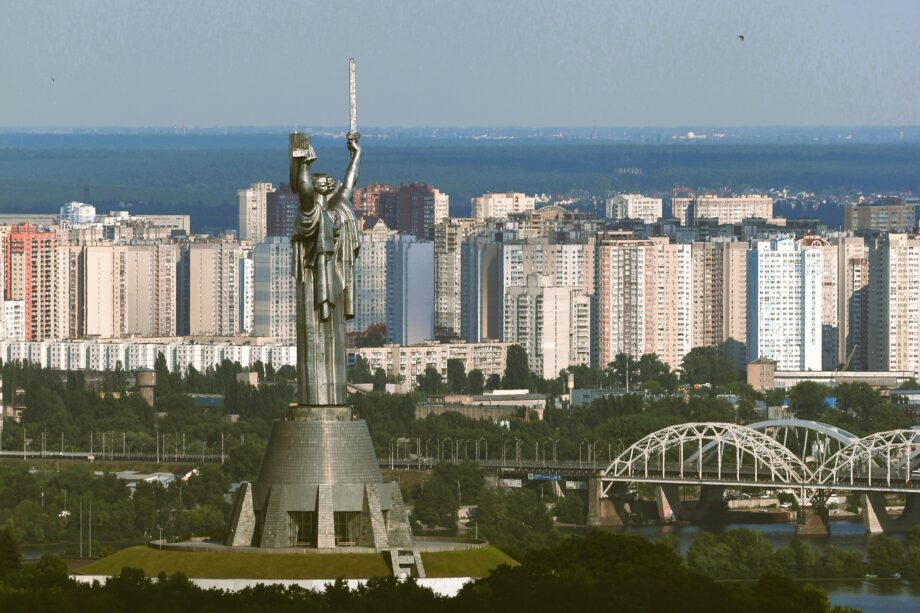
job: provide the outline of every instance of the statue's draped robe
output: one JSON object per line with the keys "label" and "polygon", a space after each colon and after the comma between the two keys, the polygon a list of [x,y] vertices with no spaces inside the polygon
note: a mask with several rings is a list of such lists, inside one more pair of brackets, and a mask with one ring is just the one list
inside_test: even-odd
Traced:
{"label": "statue's draped robe", "polygon": [[315,195],[315,205],[309,213],[299,212],[293,233],[292,273],[296,280],[297,298],[297,353],[299,388],[298,399],[301,404],[310,405],[344,404],[346,400],[345,320],[355,316],[353,269],[359,246],[359,230],[350,202],[350,192],[339,190],[326,201],[326,196]]}

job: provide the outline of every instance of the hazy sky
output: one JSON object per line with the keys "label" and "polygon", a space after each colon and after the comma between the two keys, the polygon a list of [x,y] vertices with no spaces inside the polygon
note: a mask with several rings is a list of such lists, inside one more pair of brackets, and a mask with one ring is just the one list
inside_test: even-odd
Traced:
{"label": "hazy sky", "polygon": [[87,126],[344,125],[347,121],[346,61],[353,54],[358,62],[359,125],[372,126],[583,126],[920,124],[920,1],[692,1],[570,2],[400,0],[396,2],[345,1],[113,0],[0,0],[0,126]]}

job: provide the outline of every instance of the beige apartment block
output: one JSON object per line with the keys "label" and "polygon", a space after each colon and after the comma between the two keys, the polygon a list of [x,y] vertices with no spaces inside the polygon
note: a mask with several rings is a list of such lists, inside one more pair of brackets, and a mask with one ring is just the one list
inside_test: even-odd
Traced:
{"label": "beige apartment block", "polygon": [[506,219],[509,215],[528,212],[534,209],[537,197],[519,193],[486,193],[481,196],[472,198],[471,203],[472,216],[479,221],[490,219]]}
{"label": "beige apartment block", "polygon": [[239,239],[251,241],[255,243],[264,241],[267,235],[267,194],[276,191],[272,183],[258,182],[247,188],[238,190]]}
{"label": "beige apartment block", "polygon": [[757,195],[730,197],[720,197],[712,195],[672,198],[672,216],[678,219],[682,225],[693,225],[697,219],[717,219],[719,224],[737,224],[748,218],[759,218],[774,222],[773,211],[773,199],[767,196]]}
{"label": "beige apartment block", "polygon": [[434,226],[435,290],[435,337],[440,339],[459,338],[461,331],[461,266],[462,262],[461,255],[463,242],[482,226],[475,218],[449,218]]}
{"label": "beige apartment block", "polygon": [[868,351],[869,371],[910,371],[920,377],[920,303],[920,237],[902,234],[890,234],[885,238],[874,241],[869,250],[869,295]]}
{"label": "beige apartment block", "polygon": [[189,335],[229,335],[238,334],[240,327],[239,262],[242,256],[241,246],[237,241],[222,239],[215,239],[207,241],[188,244],[189,272]]}

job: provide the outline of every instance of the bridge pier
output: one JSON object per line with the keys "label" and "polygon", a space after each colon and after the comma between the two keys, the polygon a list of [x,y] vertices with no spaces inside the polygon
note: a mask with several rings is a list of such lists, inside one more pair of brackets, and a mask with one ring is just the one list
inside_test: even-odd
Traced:
{"label": "bridge pier", "polygon": [[860,498],[860,504],[866,533],[871,534],[899,532],[905,532],[910,531],[912,527],[920,523],[920,494],[907,494],[904,510],[899,517],[891,517],[887,512],[885,494],[873,492],[871,493],[861,493]]}
{"label": "bridge pier", "polygon": [[655,490],[656,507],[658,514],[658,520],[666,522],[676,521],[677,517],[675,509],[680,507],[680,502],[679,485],[667,484],[665,485],[656,485]]}
{"label": "bridge pier", "polygon": [[588,480],[588,502],[587,525],[592,527],[619,528],[624,527],[626,515],[623,499],[616,499],[603,496],[603,481],[596,477]]}
{"label": "bridge pier", "polygon": [[823,506],[816,506],[814,507],[800,507],[797,513],[795,529],[795,534],[799,536],[830,536],[829,514],[827,508]]}

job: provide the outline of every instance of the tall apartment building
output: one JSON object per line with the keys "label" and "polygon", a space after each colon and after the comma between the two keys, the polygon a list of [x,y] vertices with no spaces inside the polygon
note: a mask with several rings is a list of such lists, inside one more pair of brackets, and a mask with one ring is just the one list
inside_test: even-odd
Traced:
{"label": "tall apartment building", "polygon": [[555,379],[560,372],[572,365],[590,363],[590,299],[582,290],[555,286],[550,277],[532,273],[528,276],[525,284],[506,288],[504,303],[504,340],[522,346],[527,353],[530,370],[547,379]]}
{"label": "tall apartment building", "polygon": [[747,342],[749,362],[763,357],[777,361],[777,370],[822,370],[822,255],[817,249],[802,249],[801,245],[791,238],[779,238],[774,240],[753,242],[748,253],[748,325]]}
{"label": "tall apartment building", "polygon": [[248,187],[237,191],[239,210],[239,240],[248,240],[255,243],[264,241],[267,234],[267,194],[276,190],[271,183],[257,182]]}
{"label": "tall apartment building", "polygon": [[493,233],[473,234],[461,244],[461,337],[470,342],[501,339],[503,332],[503,246]]}
{"label": "tall apartment building", "polygon": [[[594,294],[594,253],[593,236],[574,236],[583,242],[561,243],[553,242],[546,236],[526,229],[522,232],[484,232],[470,236],[463,244],[461,250],[461,332],[466,341],[476,342],[486,339],[501,339],[503,332],[503,313],[505,288],[525,285],[527,276],[532,273],[551,277],[555,286],[581,289],[586,296]],[[525,234],[528,238],[518,238]]]}
{"label": "tall apartment building", "polygon": [[447,218],[434,227],[435,289],[435,337],[439,339],[448,339],[459,338],[461,333],[462,276],[461,255],[463,242],[481,226],[474,218]]}
{"label": "tall apartment building", "polygon": [[844,229],[850,231],[904,232],[909,232],[915,229],[917,224],[915,204],[905,202],[903,198],[892,197],[871,203],[863,203],[846,206],[844,210]]}
{"label": "tall apartment building", "polygon": [[113,338],[122,336],[125,317],[124,302],[126,301],[127,281],[123,258],[125,246],[108,244],[94,244],[83,247],[83,302],[84,308],[82,337]]}
{"label": "tall apartment building", "polygon": [[369,184],[365,186],[356,188],[353,193],[353,206],[356,214],[360,217],[379,217],[381,208],[380,206],[381,194],[393,191],[393,189],[390,185],[382,184]]}
{"label": "tall apartment building", "polygon": [[886,371],[890,370],[909,371],[920,377],[920,237],[902,234],[890,234],[885,238],[873,241],[868,251],[869,271],[868,300],[868,366],[869,370]]}
{"label": "tall apartment building", "polygon": [[666,238],[643,240],[605,237],[601,234],[598,238],[596,261],[596,279],[594,325],[594,362],[598,365],[609,365],[620,352],[634,357],[653,352],[673,368],[678,366],[686,353],[692,348],[693,334],[691,245],[670,244]]}
{"label": "tall apartment building", "polygon": [[254,300],[255,296],[254,277],[253,245],[247,241],[241,244],[241,250],[239,264],[239,318],[240,326],[238,332],[252,334],[254,327]]}
{"label": "tall apartment building", "polygon": [[647,224],[656,223],[662,216],[662,199],[647,197],[640,194],[616,194],[606,200],[606,217],[613,220],[634,219],[641,219]]}
{"label": "tall apartment building", "polygon": [[11,227],[6,238],[5,253],[5,300],[22,301],[24,306],[25,334],[26,340],[42,340],[54,338],[58,328],[56,317],[55,259],[57,247],[57,238],[55,232],[40,229],[33,224],[18,224]]}
{"label": "tall apartment building", "polygon": [[417,183],[411,183],[402,185],[390,191],[381,192],[379,202],[380,216],[389,228],[403,235],[412,235],[421,240],[431,240],[434,226],[449,217],[449,197],[430,185]]}
{"label": "tall apartment building", "polygon": [[360,256],[357,258],[354,269],[355,281],[355,318],[346,322],[348,331],[363,332],[373,325],[386,324],[387,318],[387,250],[389,241],[396,235],[395,231],[390,230],[382,220],[378,219],[371,228],[366,225],[361,236]]}
{"label": "tall apartment building", "polygon": [[821,268],[822,272],[821,285],[821,328],[822,370],[833,370],[843,363],[839,356],[841,327],[839,322],[840,310],[838,300],[840,295],[839,288],[839,265],[838,245],[824,237],[809,236],[802,237],[801,248],[817,250],[821,255]]}
{"label": "tall apartment building", "polygon": [[387,302],[386,309],[387,341],[403,345],[419,343],[434,338],[434,256],[433,243],[419,240],[410,235],[396,235],[387,242]]}
{"label": "tall apartment building", "polygon": [[292,192],[289,184],[281,183],[277,190],[267,192],[266,199],[266,237],[290,237],[299,211],[299,203],[298,196]]}
{"label": "tall apartment building", "polygon": [[263,337],[272,337],[276,342],[292,344],[296,343],[296,282],[292,273],[292,255],[293,251],[290,239],[285,237],[271,237],[265,242],[255,245],[253,254],[254,278],[253,335]]}
{"label": "tall apartment building", "polygon": [[869,300],[869,266],[867,248],[864,240],[860,237],[842,237],[831,240],[837,245],[838,268],[838,307],[839,338],[837,362],[846,366],[847,370],[868,370]]}
{"label": "tall apartment building", "polygon": [[505,219],[512,214],[528,212],[535,208],[536,196],[528,196],[522,193],[487,193],[471,199],[471,216],[480,221],[491,219]]}
{"label": "tall apartment building", "polygon": [[193,336],[202,335],[237,335],[240,329],[239,294],[240,290],[239,263],[242,256],[241,246],[238,242],[226,239],[216,239],[203,242],[193,242],[188,245],[189,334]]}
{"label": "tall apartment building", "polygon": [[694,225],[698,219],[716,219],[718,224],[737,224],[748,218],[759,218],[774,222],[773,211],[773,199],[767,196],[757,195],[730,197],[719,197],[710,195],[672,199],[672,216],[678,219],[682,225]]}
{"label": "tall apartment building", "polygon": [[180,248],[177,243],[154,243],[125,245],[123,256],[125,298],[122,334],[126,336],[135,335],[145,337],[162,337],[175,335],[177,328],[177,270]]}

